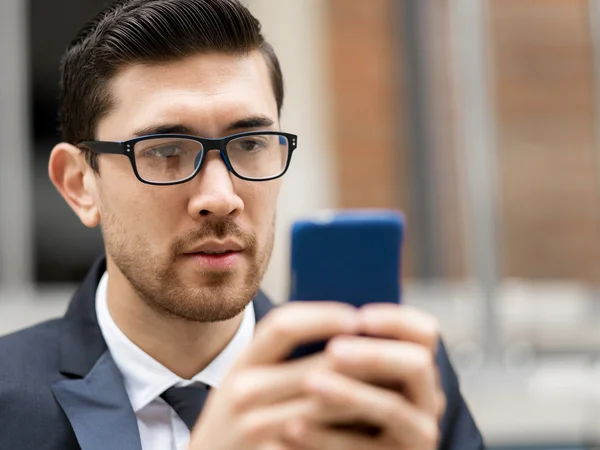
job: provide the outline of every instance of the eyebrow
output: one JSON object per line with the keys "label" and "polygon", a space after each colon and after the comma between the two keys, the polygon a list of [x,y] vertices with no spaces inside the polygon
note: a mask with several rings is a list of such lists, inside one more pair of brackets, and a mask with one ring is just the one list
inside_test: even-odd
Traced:
{"label": "eyebrow", "polygon": [[[182,124],[164,124],[160,125],[151,125],[134,131],[133,136],[137,137],[156,134],[177,134],[200,135],[199,131]],[[267,116],[253,116],[238,120],[228,125],[224,130],[226,134],[237,131],[259,128],[266,128],[272,126],[275,122]]]}

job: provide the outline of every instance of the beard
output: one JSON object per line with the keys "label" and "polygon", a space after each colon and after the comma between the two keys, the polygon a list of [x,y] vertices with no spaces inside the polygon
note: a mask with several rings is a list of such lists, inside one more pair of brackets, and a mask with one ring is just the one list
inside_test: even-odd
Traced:
{"label": "beard", "polygon": [[[175,240],[168,257],[153,255],[147,250],[153,248],[140,235],[129,232],[111,215],[104,214],[102,229],[108,255],[133,288],[139,297],[150,307],[162,314],[188,321],[203,322],[215,322],[228,320],[240,314],[257,294],[273,249],[275,221],[274,217],[263,247],[260,249],[255,235],[244,232],[232,219],[225,219],[218,222],[206,221],[198,228]],[[192,248],[194,244],[212,238],[222,240],[228,238],[234,238],[243,245],[245,260],[249,262],[245,267],[222,272],[205,271],[193,273],[198,275],[190,282],[184,283],[177,270],[177,260],[186,249]]]}

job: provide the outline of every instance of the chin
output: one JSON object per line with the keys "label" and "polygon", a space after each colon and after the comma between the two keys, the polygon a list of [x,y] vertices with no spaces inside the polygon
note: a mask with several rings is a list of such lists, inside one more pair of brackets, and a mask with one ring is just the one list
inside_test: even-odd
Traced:
{"label": "chin", "polygon": [[237,285],[229,283],[217,285],[206,285],[194,288],[176,288],[163,291],[162,295],[149,297],[145,295],[147,303],[171,316],[189,321],[202,322],[217,322],[229,320],[241,314],[258,292],[259,286]]}

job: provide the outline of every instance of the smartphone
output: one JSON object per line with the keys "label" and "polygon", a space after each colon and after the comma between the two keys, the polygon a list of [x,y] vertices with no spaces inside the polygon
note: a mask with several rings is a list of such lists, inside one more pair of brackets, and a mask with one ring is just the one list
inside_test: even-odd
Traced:
{"label": "smartphone", "polygon": [[[291,278],[290,301],[336,301],[348,303],[357,307],[370,303],[401,303],[401,254],[404,232],[404,218],[397,210],[343,210],[324,212],[314,218],[301,220],[294,223],[291,232]],[[320,342],[301,346],[292,353],[290,359],[301,357],[323,350],[326,343]]]}

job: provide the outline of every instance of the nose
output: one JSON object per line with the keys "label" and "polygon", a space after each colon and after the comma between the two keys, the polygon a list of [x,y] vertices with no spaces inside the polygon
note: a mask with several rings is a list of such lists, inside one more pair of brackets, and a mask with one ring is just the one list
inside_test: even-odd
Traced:
{"label": "nose", "polygon": [[194,179],[189,182],[193,185],[194,192],[188,204],[188,213],[194,218],[211,216],[222,217],[233,215],[238,215],[244,210],[244,203],[242,199],[236,191],[233,181],[234,175],[230,173],[221,156],[219,151],[210,151],[205,156],[201,170]]}

